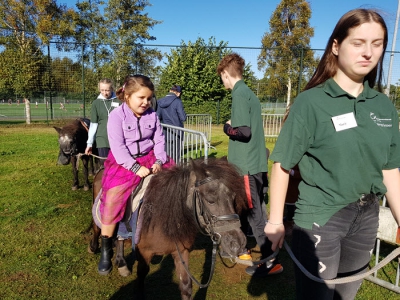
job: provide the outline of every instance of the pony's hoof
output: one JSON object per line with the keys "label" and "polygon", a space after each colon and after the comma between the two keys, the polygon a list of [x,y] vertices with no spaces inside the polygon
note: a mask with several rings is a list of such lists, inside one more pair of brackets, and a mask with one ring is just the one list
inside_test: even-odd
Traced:
{"label": "pony's hoof", "polygon": [[88,253],[93,254],[95,254],[97,250],[93,250],[89,244],[87,249]]}
{"label": "pony's hoof", "polygon": [[72,186],[72,190],[74,191],[78,190],[78,186]]}
{"label": "pony's hoof", "polygon": [[85,185],[83,189],[85,190],[83,191],[88,191],[90,189],[89,186]]}
{"label": "pony's hoof", "polygon": [[130,274],[131,276],[131,271],[129,270],[127,266],[122,267],[118,268],[118,273],[119,271],[120,276],[125,277],[129,276]]}

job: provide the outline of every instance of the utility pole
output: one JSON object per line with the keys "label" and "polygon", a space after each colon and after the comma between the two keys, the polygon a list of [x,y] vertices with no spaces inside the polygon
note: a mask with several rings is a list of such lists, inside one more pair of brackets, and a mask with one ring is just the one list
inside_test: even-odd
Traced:
{"label": "utility pole", "polygon": [[398,0],[398,6],[395,24],[393,39],[389,65],[388,74],[387,85],[385,93],[389,98],[390,92],[391,76],[392,70],[392,66],[394,57],[394,53],[396,44],[397,31],[399,18],[400,12],[400,0]]}

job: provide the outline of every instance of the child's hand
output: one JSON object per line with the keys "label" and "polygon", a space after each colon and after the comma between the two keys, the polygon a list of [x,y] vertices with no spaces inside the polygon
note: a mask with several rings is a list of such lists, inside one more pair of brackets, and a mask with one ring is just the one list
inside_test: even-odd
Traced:
{"label": "child's hand", "polygon": [[87,147],[85,150],[85,154],[88,155],[92,154],[92,147]]}
{"label": "child's hand", "polygon": [[162,169],[161,165],[157,164],[153,164],[152,168],[152,172],[155,174],[161,171]]}
{"label": "child's hand", "polygon": [[139,170],[136,172],[136,176],[137,175],[142,178],[146,177],[147,176],[151,173],[151,170],[143,166],[141,166]]}

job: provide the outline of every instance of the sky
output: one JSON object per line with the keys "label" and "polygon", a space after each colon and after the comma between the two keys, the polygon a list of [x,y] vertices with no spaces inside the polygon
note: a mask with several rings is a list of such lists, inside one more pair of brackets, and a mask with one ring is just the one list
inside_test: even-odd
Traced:
{"label": "sky", "polygon": [[[261,37],[269,30],[269,21],[273,12],[282,0],[203,0],[199,1],[189,0],[149,0],[152,6],[146,8],[149,17],[162,22],[149,31],[151,35],[157,37],[156,41],[149,42],[149,44],[166,45],[180,45],[182,41],[186,43],[196,41],[200,36],[207,42],[210,37],[215,37],[217,44],[221,41],[227,42],[230,47],[261,47]],[[398,4],[399,0],[336,0],[332,1],[320,0],[309,0],[312,12],[310,24],[314,29],[314,36],[311,40],[311,49],[323,49],[336,23],[343,14],[349,10],[356,8],[375,8],[381,11],[387,23],[389,34],[389,41],[388,50],[391,50]],[[56,0],[60,4],[65,4],[69,7],[74,7],[77,0]],[[398,37],[396,44],[400,44]]]}
{"label": "sky", "polygon": [[[204,0],[199,1],[189,0],[149,0],[152,6],[146,8],[146,12],[150,18],[163,22],[148,30],[150,34],[156,37],[156,41],[148,41],[148,45],[180,45],[182,41],[186,44],[190,42],[195,42],[200,36],[207,44],[210,37],[214,37],[217,45],[222,41],[233,47],[260,47],[262,36],[269,31],[269,19],[281,0]],[[314,35],[311,39],[311,49],[324,49],[328,39],[334,27],[341,16],[348,11],[355,8],[374,8],[380,11],[388,26],[389,42],[387,50],[392,50],[392,44],[397,11],[400,0],[309,0],[312,12],[310,24],[314,29]],[[57,0],[57,3],[73,7],[78,0]],[[395,50],[400,52],[400,36],[396,40]]]}
{"label": "sky", "polygon": [[[190,41],[194,42],[200,36],[207,42],[210,37],[215,37],[217,42],[221,41],[228,42],[228,46],[241,47],[260,47],[262,36],[269,31],[269,19],[281,1],[277,0],[204,0],[200,1],[180,0],[149,0],[152,5],[146,10],[151,18],[164,21],[149,32],[157,38],[156,43],[161,44],[179,45],[182,40],[186,43]],[[314,36],[311,40],[311,49],[323,49],[334,27],[341,16],[348,11],[355,8],[376,8],[382,11],[389,30],[390,44],[387,49],[391,48],[398,4],[399,0],[336,0],[332,1],[320,0],[310,0],[310,4],[312,12],[310,24],[314,29]]]}

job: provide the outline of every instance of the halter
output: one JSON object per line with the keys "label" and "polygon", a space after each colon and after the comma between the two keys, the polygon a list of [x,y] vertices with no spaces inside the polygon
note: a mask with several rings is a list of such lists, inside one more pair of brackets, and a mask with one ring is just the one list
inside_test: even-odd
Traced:
{"label": "halter", "polygon": [[[210,236],[213,244],[210,274],[207,283],[203,284],[196,280],[190,272],[183,259],[177,243],[175,241],[176,248],[182,264],[188,275],[200,288],[204,288],[208,287],[212,279],[215,267],[217,248],[221,240],[221,236],[220,232],[228,231],[236,228],[240,228],[240,220],[238,214],[233,214],[217,216],[212,214],[208,208],[206,203],[201,197],[199,191],[199,187],[215,180],[215,179],[211,177],[204,178],[206,179],[195,181],[192,199],[192,206],[194,217],[196,221],[196,224],[200,232],[205,235]],[[218,225],[217,223],[224,221],[233,221],[226,225]]]}
{"label": "halter", "polygon": [[[193,209],[194,217],[196,221],[196,224],[200,232],[204,235],[210,236],[212,240],[217,242],[219,245],[221,236],[219,232],[225,232],[236,228],[240,228],[240,219],[238,214],[233,214],[217,216],[211,213],[207,206],[206,201],[202,199],[199,191],[199,187],[203,185],[211,182],[215,180],[215,179],[211,177],[206,178],[195,182],[195,186],[192,197]],[[225,225],[218,225],[218,223],[223,221],[235,221]]]}

